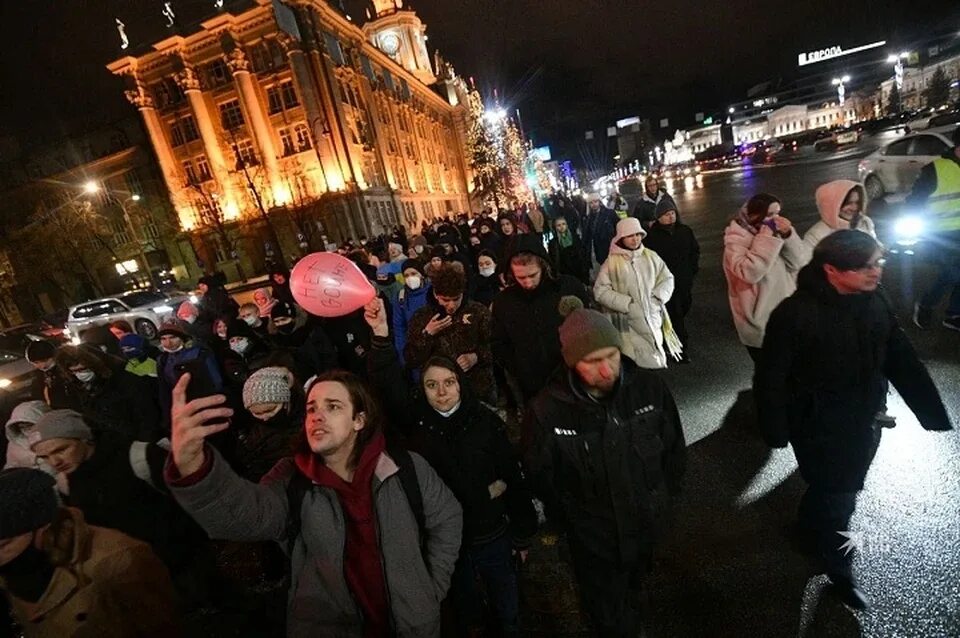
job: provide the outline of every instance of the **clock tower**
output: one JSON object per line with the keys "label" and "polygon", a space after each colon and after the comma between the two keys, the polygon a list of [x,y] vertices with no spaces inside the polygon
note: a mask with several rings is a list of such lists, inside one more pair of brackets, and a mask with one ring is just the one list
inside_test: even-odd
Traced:
{"label": "clock tower", "polygon": [[425,84],[430,85],[437,81],[426,46],[426,28],[413,10],[404,8],[404,0],[373,0],[373,11],[367,10],[368,22],[362,26],[364,35],[371,43],[413,74]]}

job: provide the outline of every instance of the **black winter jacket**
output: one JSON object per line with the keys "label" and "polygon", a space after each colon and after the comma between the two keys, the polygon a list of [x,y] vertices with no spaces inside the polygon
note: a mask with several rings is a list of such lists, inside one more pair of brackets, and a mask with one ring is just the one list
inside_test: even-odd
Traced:
{"label": "black winter jacket", "polygon": [[546,504],[548,517],[560,521],[573,543],[582,551],[601,560],[629,565],[648,556],[661,530],[671,495],[678,495],[686,461],[685,439],[675,401],[659,374],[639,368],[629,357],[621,356],[621,378],[612,395],[596,401],[585,393],[574,371],[564,368],[557,371],[550,383],[528,406],[524,430],[533,436],[526,453],[527,467],[536,492]]}
{"label": "black winter jacket", "polygon": [[658,254],[663,260],[674,277],[675,283],[674,296],[688,296],[692,289],[694,277],[699,270],[700,247],[690,227],[676,221],[672,228],[655,223],[650,228],[647,235],[643,240],[644,245]]}
{"label": "black winter jacket", "polygon": [[[393,415],[402,415],[400,424],[407,447],[424,457],[453,492],[463,508],[463,529],[464,545],[485,543],[494,540],[509,530],[516,548],[526,548],[537,529],[537,514],[532,502],[532,495],[517,458],[506,435],[504,424],[498,416],[474,397],[464,376],[458,371],[461,394],[461,406],[452,416],[444,417],[429,405],[422,393],[407,386],[392,339],[373,337],[368,358],[370,381]],[[488,487],[499,479],[508,486],[499,498],[491,499]]]}
{"label": "black winter jacket", "polygon": [[119,368],[112,371],[108,379],[96,378],[92,385],[79,392],[81,406],[79,410],[94,430],[112,431],[136,440],[153,442],[163,437],[164,433],[161,428],[161,416],[158,401],[158,383],[156,378],[138,376]]}
{"label": "black winter jacket", "polygon": [[[162,473],[168,452],[154,444],[134,443],[131,438],[109,432],[97,434],[93,455],[67,477],[70,489],[68,504],[81,510],[87,522],[93,525],[115,529],[150,544],[167,566],[175,573],[186,566],[206,538],[204,532],[176,503],[167,492]],[[138,462],[142,475],[149,472],[151,484],[140,478],[133,470],[132,462]]]}
{"label": "black winter jacket", "polygon": [[792,442],[802,476],[809,484],[831,491],[855,491],[863,488],[863,481],[879,445],[880,431],[874,417],[884,403],[885,379],[889,379],[926,430],[947,430],[952,428],[935,385],[900,326],[882,292],[841,295],[827,282],[821,268],[809,264],[798,275],[798,290],[776,308],[769,320],[754,383],[759,419],[769,446],[780,447]]}
{"label": "black winter jacket", "polygon": [[531,398],[546,385],[552,373],[562,362],[558,330],[564,318],[559,314],[558,305],[561,297],[571,295],[579,297],[586,307],[590,303],[589,295],[583,284],[572,276],[560,274],[556,279],[550,279],[543,273],[540,286],[532,291],[527,291],[515,284],[500,292],[494,300],[493,309],[492,351],[495,360],[514,375],[520,385],[525,399]]}

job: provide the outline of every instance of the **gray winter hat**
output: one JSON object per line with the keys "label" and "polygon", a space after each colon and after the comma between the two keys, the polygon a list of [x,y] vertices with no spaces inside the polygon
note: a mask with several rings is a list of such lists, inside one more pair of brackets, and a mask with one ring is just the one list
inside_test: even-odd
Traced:
{"label": "gray winter hat", "polygon": [[93,439],[92,431],[85,423],[81,414],[73,410],[65,409],[51,411],[45,414],[35,423],[35,437],[30,437],[31,448],[43,441],[63,438],[89,441]]}
{"label": "gray winter hat", "polygon": [[607,316],[595,310],[581,308],[572,311],[567,317],[559,329],[562,356],[568,368],[574,368],[579,361],[591,353],[604,348],[611,347],[622,348],[621,335]]}
{"label": "gray winter hat", "polygon": [[51,476],[39,470],[28,468],[12,468],[0,472],[0,539],[6,540],[34,531],[54,521],[59,507],[59,499],[55,490],[56,482]]}
{"label": "gray winter hat", "polygon": [[293,382],[291,373],[284,367],[267,367],[256,371],[248,378],[244,385],[242,396],[244,407],[249,408],[254,405],[268,403],[289,404],[291,400],[291,387]]}

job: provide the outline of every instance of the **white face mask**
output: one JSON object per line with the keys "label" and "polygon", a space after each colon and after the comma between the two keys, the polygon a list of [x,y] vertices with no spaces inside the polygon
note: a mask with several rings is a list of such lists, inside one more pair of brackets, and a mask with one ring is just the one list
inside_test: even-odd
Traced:
{"label": "white face mask", "polygon": [[237,340],[230,343],[230,349],[239,354],[243,354],[249,347],[249,340],[244,337],[242,338],[238,338]]}
{"label": "white face mask", "polygon": [[195,323],[197,320],[197,315],[189,315],[187,316],[182,318],[186,323],[191,324]]}
{"label": "white face mask", "polygon": [[259,318],[255,316],[247,316],[242,319],[247,325],[253,327],[257,325],[259,321]]}
{"label": "white face mask", "polygon": [[55,366],[55,361],[51,360],[50,359],[49,363],[39,369],[44,372],[46,372],[52,370]]}
{"label": "white face mask", "polygon": [[405,283],[411,290],[415,290],[420,288],[422,284],[422,279],[418,276],[410,276],[405,278]]}
{"label": "white face mask", "polygon": [[184,347],[183,343],[181,342],[180,344],[173,348],[165,347],[161,346],[161,348],[164,352],[171,353],[175,353],[181,351]]}
{"label": "white face mask", "polygon": [[82,370],[84,371],[75,372],[74,375],[81,383],[85,384],[89,383],[95,379],[96,375],[94,371],[90,370]]}
{"label": "white face mask", "polygon": [[479,268],[479,274],[484,277],[488,277],[493,275],[496,271],[496,267],[488,267],[484,268]]}
{"label": "white face mask", "polygon": [[424,251],[424,246],[420,245],[418,245],[414,247],[415,252],[418,254],[422,254]]}

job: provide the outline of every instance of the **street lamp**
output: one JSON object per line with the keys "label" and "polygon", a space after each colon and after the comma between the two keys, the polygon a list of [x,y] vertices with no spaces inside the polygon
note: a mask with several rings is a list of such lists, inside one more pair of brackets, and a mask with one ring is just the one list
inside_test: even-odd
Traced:
{"label": "street lamp", "polygon": [[902,94],[904,71],[903,60],[909,57],[909,52],[902,52],[899,54],[892,54],[888,56],[887,63],[894,65],[895,83],[897,89],[898,99],[898,116],[903,110],[903,98]]}
{"label": "street lamp", "polygon": [[837,86],[837,90],[839,103],[840,106],[843,106],[845,102],[845,84],[849,82],[851,78],[849,75],[845,75],[840,78],[834,78],[832,81],[833,85]]}
{"label": "street lamp", "polygon": [[[127,202],[131,201],[135,203],[140,202],[141,197],[138,193],[134,193],[122,200],[117,200],[120,206],[123,215],[124,221],[131,238],[135,243],[137,248],[138,254],[142,262],[149,281],[151,285],[156,286],[143,245],[137,235],[130,216],[127,206]],[[89,194],[96,194],[101,190],[100,186],[92,180],[85,183],[83,187],[84,191]]]}

